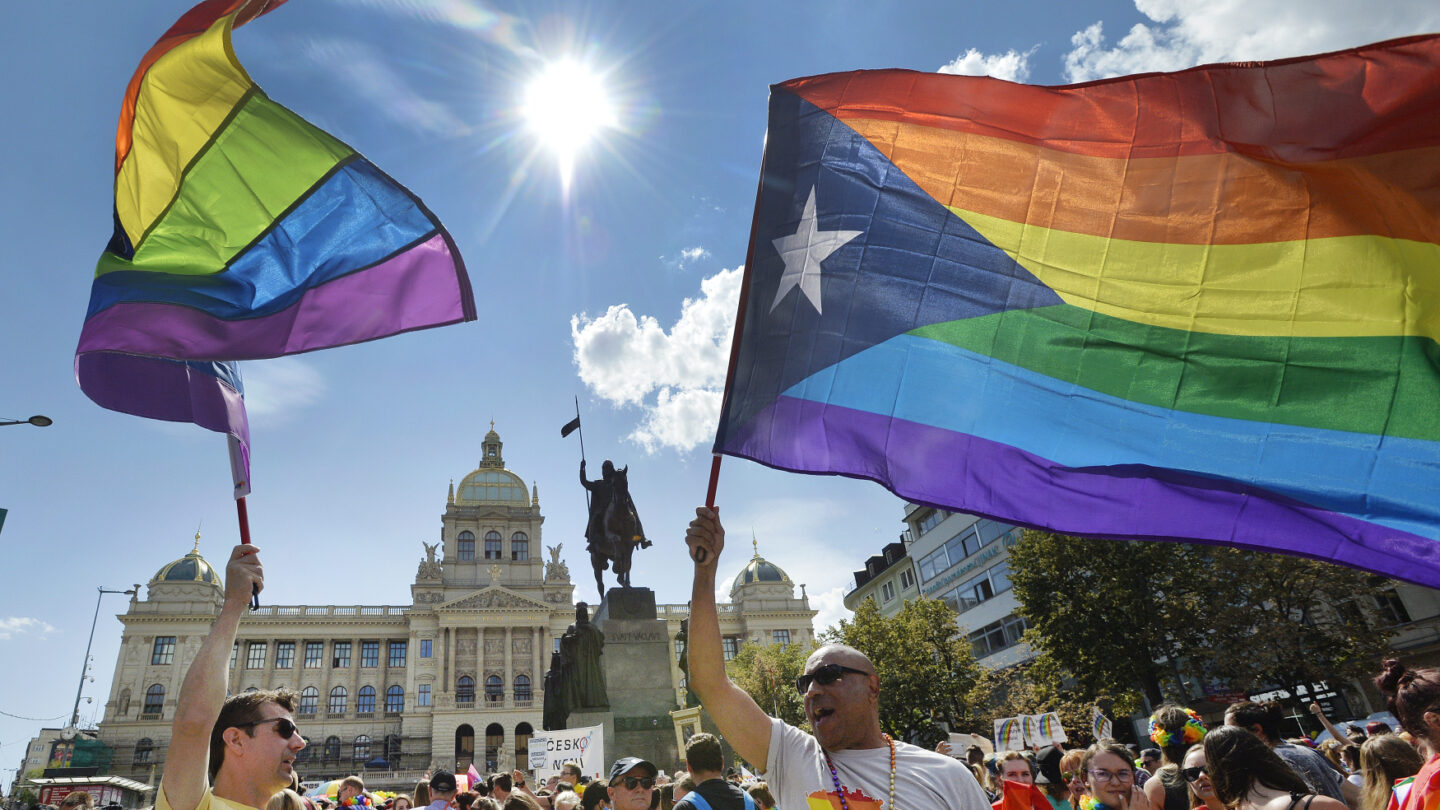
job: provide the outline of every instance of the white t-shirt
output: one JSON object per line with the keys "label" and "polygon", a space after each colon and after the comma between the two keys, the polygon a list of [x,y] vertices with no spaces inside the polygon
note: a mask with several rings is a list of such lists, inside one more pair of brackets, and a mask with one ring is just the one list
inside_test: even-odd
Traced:
{"label": "white t-shirt", "polygon": [[[773,717],[766,776],[766,780],[779,808],[786,810],[829,810],[840,807],[831,774],[816,738]],[[903,810],[929,810],[948,807],[960,810],[989,810],[990,803],[966,765],[955,759],[896,740],[895,804]],[[849,810],[889,810],[890,774],[890,753],[888,745],[877,749],[832,751],[831,755]]]}

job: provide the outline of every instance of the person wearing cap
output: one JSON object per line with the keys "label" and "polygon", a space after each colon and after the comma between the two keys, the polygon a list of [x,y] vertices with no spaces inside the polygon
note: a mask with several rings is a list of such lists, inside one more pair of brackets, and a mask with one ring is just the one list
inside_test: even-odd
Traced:
{"label": "person wearing cap", "polygon": [[813,735],[766,715],[751,697],[727,678],[715,598],[717,566],[724,546],[724,530],[714,509],[701,506],[687,529],[686,542],[695,563],[688,640],[689,686],[740,759],[763,765],[767,781],[781,809],[839,805],[860,791],[889,807],[943,807],[964,810],[988,810],[989,803],[971,771],[956,759],[893,739],[882,732],[879,717],[880,680],[870,659],[856,649],[841,645],[825,645],[811,654],[797,683]]}
{"label": "person wearing cap", "polygon": [[458,792],[458,783],[454,773],[441,769],[434,771],[429,781],[429,789],[431,801],[426,810],[445,810],[451,806]]}
{"label": "person wearing cap", "polygon": [[625,757],[616,761],[609,770],[608,789],[609,806],[615,810],[649,810],[652,802],[652,794],[658,770],[652,763],[637,757]]}
{"label": "person wearing cap", "polygon": [[686,765],[695,784],[694,789],[675,803],[675,810],[754,810],[755,804],[749,793],[727,781],[722,774],[723,764],[723,753],[719,739],[708,733],[696,733],[686,741],[685,750]]}
{"label": "person wearing cap", "polygon": [[1039,749],[1035,754],[1035,762],[1036,770],[1035,783],[1045,794],[1053,810],[1072,810],[1071,793],[1069,786],[1063,778],[1060,765],[1064,752],[1060,746],[1052,744]]}

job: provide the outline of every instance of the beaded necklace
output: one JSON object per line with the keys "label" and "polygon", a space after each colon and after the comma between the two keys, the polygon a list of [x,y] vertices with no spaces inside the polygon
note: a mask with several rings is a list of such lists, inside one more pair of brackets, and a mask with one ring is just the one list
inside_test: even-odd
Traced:
{"label": "beaded necklace", "polygon": [[[887,734],[881,734],[889,747],[890,762],[889,783],[889,801],[888,806],[889,810],[895,810],[896,749],[893,738]],[[821,751],[829,770],[836,793],[840,800],[842,810],[849,810],[844,790],[841,785],[837,771],[827,752]]]}

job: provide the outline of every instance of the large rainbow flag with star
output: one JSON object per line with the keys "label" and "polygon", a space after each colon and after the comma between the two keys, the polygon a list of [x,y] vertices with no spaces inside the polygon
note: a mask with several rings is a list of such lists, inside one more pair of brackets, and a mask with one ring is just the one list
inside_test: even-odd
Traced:
{"label": "large rainbow flag with star", "polygon": [[1440,587],[1440,37],[1423,35],[1299,60],[1209,66],[1060,87],[1024,86],[994,79],[886,70],[816,76],[775,85],[736,343],[715,450],[789,470],[873,479],[911,501],[1063,532],[1124,539],[1194,540],[1305,555]]}
{"label": "large rainbow flag with star", "polygon": [[280,5],[284,0],[205,0],[190,10],[146,53],[126,89],[116,139],[114,233],[98,264],[75,361],[76,378],[87,395],[106,408],[159,419],[189,421],[230,434],[238,497],[248,490],[248,430],[236,363],[354,343],[476,318],[471,288],[460,255],[447,231],[414,195],[349,147],[267,97],[249,76],[232,51],[232,29]]}

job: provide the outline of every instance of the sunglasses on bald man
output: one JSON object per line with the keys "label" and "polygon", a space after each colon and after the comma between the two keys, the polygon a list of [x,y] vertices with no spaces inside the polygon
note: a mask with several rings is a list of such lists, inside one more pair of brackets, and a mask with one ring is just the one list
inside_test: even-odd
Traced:
{"label": "sunglasses on bald man", "polygon": [[813,672],[796,677],[795,685],[798,691],[802,696],[807,692],[812,681],[822,686],[828,686],[840,680],[845,673],[867,675],[873,674],[865,671],[847,667],[837,664],[828,664],[816,668]]}

